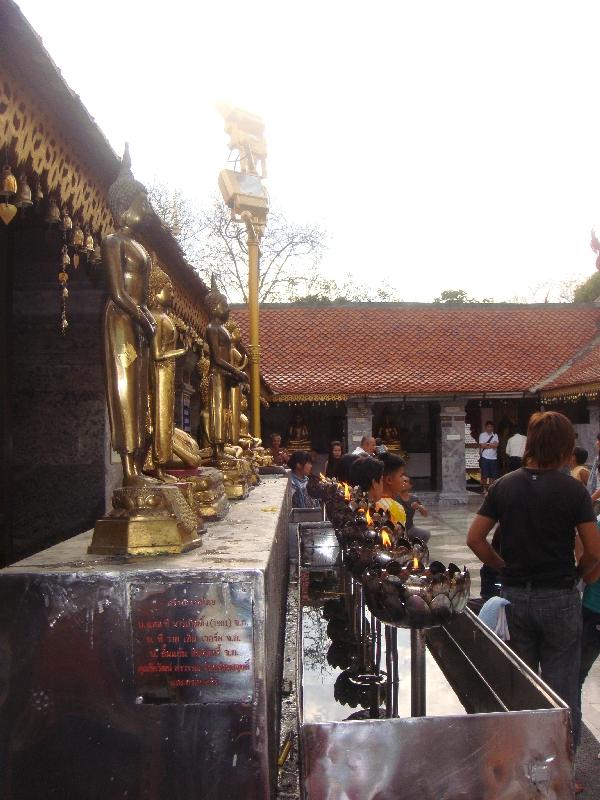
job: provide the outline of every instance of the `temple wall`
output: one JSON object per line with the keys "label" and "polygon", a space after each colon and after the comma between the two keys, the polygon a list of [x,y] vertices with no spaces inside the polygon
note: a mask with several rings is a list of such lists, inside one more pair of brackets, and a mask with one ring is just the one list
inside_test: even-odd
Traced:
{"label": "temple wall", "polygon": [[60,238],[57,232],[23,230],[15,236],[13,319],[13,359],[10,389],[12,410],[13,461],[12,482],[13,557],[17,558],[39,550],[91,527],[104,510],[105,453],[107,426],[101,356],[100,320],[102,289],[89,281],[83,269],[73,272],[69,285],[68,313],[69,327],[64,337],[59,333],[60,311],[60,292],[56,277]]}

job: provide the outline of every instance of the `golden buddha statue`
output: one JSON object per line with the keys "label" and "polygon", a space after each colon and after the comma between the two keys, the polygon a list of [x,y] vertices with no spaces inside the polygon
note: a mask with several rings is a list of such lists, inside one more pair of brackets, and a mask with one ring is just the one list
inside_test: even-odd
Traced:
{"label": "golden buddha statue", "polygon": [[288,440],[286,449],[290,454],[299,450],[310,451],[312,448],[310,437],[309,429],[300,412],[296,412],[293,417],[288,432]]}
{"label": "golden buddha statue", "polygon": [[[229,409],[230,413],[229,422],[229,440],[231,444],[238,445],[240,437],[240,427],[241,405],[242,388],[243,384],[238,382],[231,384],[229,392],[230,396]],[[241,371],[245,370],[248,363],[248,358],[246,354],[241,352],[241,334],[238,325],[230,319],[225,326],[229,332],[231,339],[231,362],[235,368]]]}
{"label": "golden buddha statue", "polygon": [[114,490],[112,499],[113,511],[97,521],[89,552],[102,554],[153,555],[164,553],[180,553],[198,546],[197,518],[179,488],[161,483],[142,473],[149,442],[147,427],[149,375],[149,352],[157,325],[148,307],[150,258],[144,247],[133,236],[141,234],[154,218],[145,188],[133,178],[127,145],[119,174],[108,192],[108,203],[117,229],[102,240],[102,261],[105,272],[108,296],[103,315],[103,342],[107,399],[113,448],[119,453],[123,469],[122,488]]}
{"label": "golden buddha statue", "polygon": [[383,414],[382,421],[376,436],[381,439],[389,451],[402,455],[403,451],[398,428],[395,426],[393,418],[389,410],[385,409]]}
{"label": "golden buddha statue", "polygon": [[186,354],[186,348],[177,348],[178,331],[167,313],[172,303],[172,283],[166,274],[157,267],[153,265],[150,276],[151,312],[156,323],[156,327],[151,348],[150,393],[150,402],[152,433],[152,443],[151,458],[156,476],[162,480],[166,479],[165,467],[173,461],[173,447],[175,431],[174,420],[175,388],[175,359]]}
{"label": "golden buddha statue", "polygon": [[108,296],[103,315],[103,339],[107,397],[113,449],[119,453],[123,468],[123,486],[144,486],[153,480],[141,474],[148,446],[146,419],[148,396],[148,368],[149,350],[157,324],[147,306],[150,257],[142,245],[133,238],[135,232],[142,231],[148,226],[152,213],[145,188],[132,177],[129,153],[126,147],[119,176],[108,192],[108,203],[115,219],[116,231],[102,239],[102,263],[105,271]]}
{"label": "golden buddha statue", "polygon": [[[235,448],[239,445],[227,441],[231,436],[231,389],[249,381],[247,375],[233,363],[234,359],[232,340],[226,325],[229,318],[229,308],[226,297],[218,289],[214,275],[211,281],[211,289],[204,301],[210,318],[206,330],[206,338],[209,348],[210,368],[208,374],[208,397],[207,438],[212,449],[214,465],[223,470],[227,495],[230,499],[245,497],[248,491],[248,468],[244,460],[237,458]],[[231,455],[225,451],[228,444],[235,450]]]}

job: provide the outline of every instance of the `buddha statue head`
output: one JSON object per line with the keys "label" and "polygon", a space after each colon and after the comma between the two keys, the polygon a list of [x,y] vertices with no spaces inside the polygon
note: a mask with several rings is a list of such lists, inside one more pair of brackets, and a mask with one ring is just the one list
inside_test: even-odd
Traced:
{"label": "buddha statue head", "polygon": [[229,332],[231,337],[232,342],[236,347],[241,341],[241,333],[238,325],[234,320],[229,320],[225,326]]}
{"label": "buddha statue head", "polygon": [[226,296],[220,291],[217,284],[214,273],[211,277],[211,288],[205,299],[205,306],[208,312],[210,318],[215,318],[224,323],[229,319],[229,308]]}
{"label": "buddha statue head", "polygon": [[131,161],[128,144],[126,144],[118,176],[108,191],[108,204],[116,224],[119,228],[128,227],[135,229],[146,227],[152,218],[153,212],[145,187],[139,182],[134,179],[131,169]]}
{"label": "buddha statue head", "polygon": [[149,285],[149,299],[151,308],[158,306],[167,309],[171,307],[173,296],[173,287],[170,277],[153,262],[150,274]]}

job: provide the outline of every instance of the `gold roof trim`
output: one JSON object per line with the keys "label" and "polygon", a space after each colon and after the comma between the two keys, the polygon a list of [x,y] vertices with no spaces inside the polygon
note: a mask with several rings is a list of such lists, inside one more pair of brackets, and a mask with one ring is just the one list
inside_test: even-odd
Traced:
{"label": "gold roof trim", "polygon": [[349,395],[345,394],[316,394],[312,395],[306,394],[278,394],[269,399],[271,403],[290,402],[344,402],[348,399]]}
{"label": "gold roof trim", "polygon": [[577,400],[583,397],[589,398],[600,394],[600,382],[594,382],[590,383],[580,384],[566,387],[562,387],[540,392],[542,399],[547,400],[557,399],[566,400]]}

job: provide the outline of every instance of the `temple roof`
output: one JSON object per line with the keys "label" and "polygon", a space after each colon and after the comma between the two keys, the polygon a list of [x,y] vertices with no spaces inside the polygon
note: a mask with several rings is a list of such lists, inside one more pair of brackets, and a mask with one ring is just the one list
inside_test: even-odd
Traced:
{"label": "temple roof", "polygon": [[[541,390],[547,381],[571,379],[569,371],[578,379],[600,381],[600,310],[592,304],[474,304],[462,305],[391,303],[387,304],[368,303],[340,306],[305,306],[285,304],[262,305],[260,312],[261,348],[261,372],[276,396],[303,399],[335,396],[385,395],[518,394]],[[233,313],[246,340],[249,332],[247,308],[235,307]],[[559,378],[557,374],[562,364],[565,372]]]}

